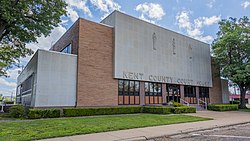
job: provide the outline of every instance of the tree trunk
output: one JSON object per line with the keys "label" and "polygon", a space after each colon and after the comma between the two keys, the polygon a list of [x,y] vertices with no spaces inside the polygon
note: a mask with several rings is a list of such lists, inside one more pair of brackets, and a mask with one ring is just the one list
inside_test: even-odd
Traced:
{"label": "tree trunk", "polygon": [[246,108],[246,104],[245,99],[246,89],[242,88],[244,87],[239,87],[240,89],[240,107],[241,109],[245,109]]}

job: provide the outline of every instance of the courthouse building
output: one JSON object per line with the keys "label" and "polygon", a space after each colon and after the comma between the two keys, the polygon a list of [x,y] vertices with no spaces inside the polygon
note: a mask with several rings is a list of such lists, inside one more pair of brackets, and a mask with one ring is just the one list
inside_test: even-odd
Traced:
{"label": "courthouse building", "polygon": [[132,105],[160,105],[165,104],[172,100],[183,103],[196,104],[201,100],[210,103],[227,103],[229,99],[227,81],[219,78],[219,70],[213,62],[210,55],[210,48],[208,44],[141,20],[117,11],[116,10],[99,23],[94,22],[79,18],[66,33],[51,47],[49,51],[43,50],[38,50],[18,77],[17,84],[17,102],[34,107],[84,107],[107,106]]}

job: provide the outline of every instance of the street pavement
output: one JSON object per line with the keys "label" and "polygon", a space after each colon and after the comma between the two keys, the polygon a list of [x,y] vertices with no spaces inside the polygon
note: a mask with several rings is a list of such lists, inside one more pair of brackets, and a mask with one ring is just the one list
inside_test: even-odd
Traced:
{"label": "street pavement", "polygon": [[178,134],[178,135],[167,136],[155,138],[148,140],[149,141],[249,141],[250,139],[250,123],[246,123],[246,124],[235,125],[231,126],[214,128],[214,129],[198,131],[194,132]]}
{"label": "street pavement", "polygon": [[212,129],[220,127],[228,127],[234,125],[234,126],[239,125],[246,123],[250,123],[250,113],[248,112],[233,111],[227,112],[204,111],[197,111],[197,113],[187,114],[185,115],[189,115],[203,117],[213,118],[214,120],[201,121],[197,122],[193,122],[177,124],[158,126],[151,127],[139,128],[124,130],[106,132],[89,134],[64,137],[48,139],[41,140],[44,141],[118,141],[147,140],[164,139],[175,140],[175,138],[168,138],[171,136],[175,136],[188,134],[194,132],[194,135],[198,136],[196,138],[200,137],[204,138],[204,136],[202,136],[195,132],[197,132]]}

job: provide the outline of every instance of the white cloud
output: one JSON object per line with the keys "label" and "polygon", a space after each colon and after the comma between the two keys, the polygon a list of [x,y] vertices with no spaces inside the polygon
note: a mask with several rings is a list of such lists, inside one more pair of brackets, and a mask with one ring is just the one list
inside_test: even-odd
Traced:
{"label": "white cloud", "polygon": [[215,0],[209,0],[209,1],[206,5],[210,8],[212,8],[214,6]]}
{"label": "white cloud", "polygon": [[202,17],[199,17],[192,22],[190,21],[190,17],[188,16],[192,13],[189,11],[184,11],[186,10],[179,12],[176,17],[177,25],[178,25],[180,29],[184,29],[187,35],[198,40],[200,40],[207,43],[211,43],[213,39],[213,37],[209,35],[204,37],[202,29],[204,26],[209,26],[219,22],[221,18],[221,16]]}
{"label": "white cloud", "polygon": [[189,30],[192,28],[189,17],[190,12],[188,11],[183,11],[179,13],[178,13],[176,17],[176,19],[180,28],[190,29]]}
{"label": "white cloud", "polygon": [[69,6],[67,6],[67,16],[72,20],[70,21],[75,22],[79,17],[78,13],[71,7]]}
{"label": "white cloud", "polygon": [[116,10],[120,11],[121,7],[120,5],[112,0],[90,0],[91,4],[93,4],[96,9],[101,10],[99,11],[103,13],[103,16],[100,18],[103,19],[108,15],[115,10]]}
{"label": "white cloud", "polygon": [[205,17],[201,18],[205,21],[203,21],[204,25],[209,25],[207,26],[212,25],[217,23],[221,20],[221,16],[214,16],[210,17]]}
{"label": "white cloud", "polygon": [[249,5],[250,7],[250,1],[245,1],[241,3],[241,7],[242,6],[246,9]]}
{"label": "white cloud", "polygon": [[15,88],[16,87],[16,83],[12,82],[9,82],[5,79],[1,77],[0,78],[0,84],[1,86],[14,87]]}
{"label": "white cloud", "polygon": [[67,9],[67,14],[68,16],[71,20],[73,22],[77,20],[79,16],[77,11],[75,10],[79,10],[79,11],[84,13],[85,14],[90,17],[92,17],[92,14],[90,10],[86,5],[87,0],[66,0],[64,1],[68,4]]}
{"label": "white cloud", "polygon": [[[140,18],[144,20],[154,22],[154,20],[161,20],[162,18],[165,14],[163,7],[159,4],[153,3],[149,3],[145,2],[145,3],[137,5],[135,9],[136,11],[141,12]],[[148,18],[145,18],[146,17]],[[148,20],[149,19],[151,20]]]}

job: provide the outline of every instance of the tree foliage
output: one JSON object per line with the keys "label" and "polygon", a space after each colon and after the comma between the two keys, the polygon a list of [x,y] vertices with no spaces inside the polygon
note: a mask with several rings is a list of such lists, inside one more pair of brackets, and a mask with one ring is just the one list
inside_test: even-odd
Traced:
{"label": "tree foliage", "polygon": [[240,89],[241,93],[241,108],[245,108],[245,95],[246,91],[250,89],[250,60],[249,62],[250,54],[250,25],[249,18],[245,17],[238,19],[230,17],[228,20],[223,20],[219,22],[219,31],[217,34],[217,38],[214,40],[212,44],[213,54],[216,59],[216,61],[220,64],[221,70],[221,75],[226,78],[227,78],[233,82],[233,83],[237,84]]}
{"label": "tree foliage", "polygon": [[37,38],[43,36],[48,36],[53,28],[57,26],[61,22],[60,17],[66,13],[66,3],[62,0],[1,0],[0,3],[0,76],[5,75],[6,77],[6,70],[14,64],[18,63],[20,57],[24,57],[33,53],[31,49],[26,48],[25,45],[32,42],[37,42]]}

